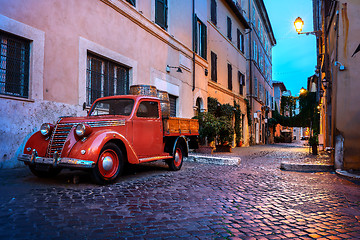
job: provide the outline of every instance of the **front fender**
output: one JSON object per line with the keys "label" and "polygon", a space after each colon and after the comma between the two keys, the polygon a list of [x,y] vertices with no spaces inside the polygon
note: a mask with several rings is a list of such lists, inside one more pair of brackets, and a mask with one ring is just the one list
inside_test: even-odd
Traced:
{"label": "front fender", "polygon": [[[50,138],[49,136],[43,136],[40,131],[37,131],[29,138],[25,145],[24,150],[24,154],[31,154],[33,149],[36,149],[38,156],[43,157],[45,157],[47,150]],[[28,149],[32,149],[30,151],[26,150]]]}
{"label": "front fender", "polygon": [[[133,149],[131,145],[125,137],[117,132],[105,130],[99,131],[89,135],[85,140],[80,140],[76,142],[70,151],[68,155],[69,158],[73,158],[78,159],[94,161],[96,163],[100,154],[101,150],[107,142],[113,141],[116,143],[122,143],[126,150],[126,153],[123,154],[127,157],[128,162],[134,164],[139,163],[139,160]],[[81,150],[85,150],[85,154],[81,153]]]}

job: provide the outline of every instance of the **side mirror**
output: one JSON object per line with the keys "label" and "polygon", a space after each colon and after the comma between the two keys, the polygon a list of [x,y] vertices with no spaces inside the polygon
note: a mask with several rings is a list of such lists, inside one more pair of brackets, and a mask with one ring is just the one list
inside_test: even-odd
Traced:
{"label": "side mirror", "polygon": [[83,110],[87,109],[86,108],[86,102],[84,102],[83,105]]}

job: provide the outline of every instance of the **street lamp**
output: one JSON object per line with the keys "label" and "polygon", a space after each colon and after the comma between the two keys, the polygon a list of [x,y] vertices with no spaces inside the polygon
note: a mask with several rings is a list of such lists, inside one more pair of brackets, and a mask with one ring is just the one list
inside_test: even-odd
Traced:
{"label": "street lamp", "polygon": [[304,24],[303,20],[299,17],[298,16],[294,22],[295,29],[300,36],[300,34],[304,34],[308,35],[311,34],[318,36],[320,33],[321,35],[321,30],[309,32],[302,32],[302,29]]}
{"label": "street lamp", "polygon": [[300,95],[305,93],[306,91],[307,90],[302,87],[300,90]]}

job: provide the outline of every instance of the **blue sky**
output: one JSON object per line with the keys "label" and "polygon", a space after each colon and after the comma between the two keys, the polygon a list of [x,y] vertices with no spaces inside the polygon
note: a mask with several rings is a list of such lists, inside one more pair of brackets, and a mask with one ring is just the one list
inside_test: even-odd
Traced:
{"label": "blue sky", "polygon": [[288,90],[290,90],[293,96],[298,95],[301,87],[307,88],[307,78],[315,73],[316,59],[316,39],[314,35],[298,35],[295,30],[293,22],[300,16],[304,22],[303,32],[313,31],[313,27],[312,0],[293,0],[289,1],[279,0],[264,0],[265,5],[269,16],[277,43],[272,52],[273,54],[272,62],[273,66],[273,81],[282,81]]}

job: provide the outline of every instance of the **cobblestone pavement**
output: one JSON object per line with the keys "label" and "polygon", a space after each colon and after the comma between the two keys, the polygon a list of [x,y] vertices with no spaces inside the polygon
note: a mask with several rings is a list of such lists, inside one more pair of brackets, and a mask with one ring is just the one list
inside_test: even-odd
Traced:
{"label": "cobblestone pavement", "polygon": [[[163,163],[153,163],[133,167],[114,184],[106,186],[93,185],[88,175],[81,172],[65,171],[54,179],[38,179],[25,168],[11,169],[0,169],[0,239],[292,239],[360,239],[360,183],[353,183],[332,173],[303,173],[280,171],[279,166],[283,159],[304,159],[308,157],[307,149],[288,145],[272,145],[235,149],[232,155],[241,156],[241,165],[229,166],[185,162],[181,171],[171,173]],[[74,185],[73,180],[80,182]]]}

